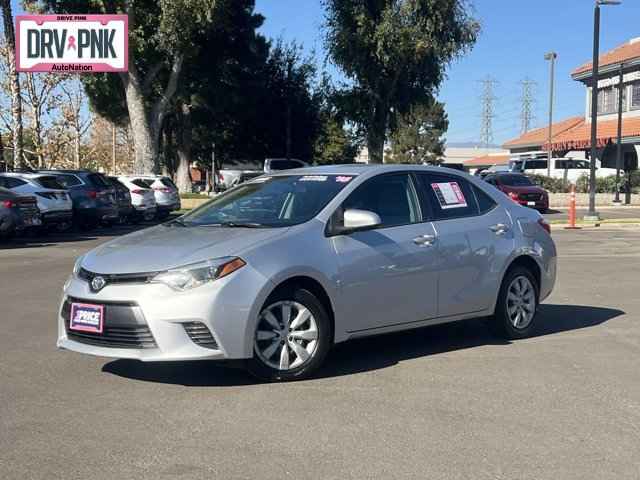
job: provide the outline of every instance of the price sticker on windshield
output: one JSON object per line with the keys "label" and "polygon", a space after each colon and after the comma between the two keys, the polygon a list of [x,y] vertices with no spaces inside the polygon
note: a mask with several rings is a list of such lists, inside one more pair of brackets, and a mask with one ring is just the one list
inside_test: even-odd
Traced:
{"label": "price sticker on windshield", "polygon": [[441,183],[432,183],[431,186],[437,198],[441,208],[443,209],[462,208],[467,207],[467,203],[458,183],[456,182],[443,182]]}

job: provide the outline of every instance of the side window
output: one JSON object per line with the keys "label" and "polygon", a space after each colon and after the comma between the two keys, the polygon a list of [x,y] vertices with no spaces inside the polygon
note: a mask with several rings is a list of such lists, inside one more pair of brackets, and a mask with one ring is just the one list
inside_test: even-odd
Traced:
{"label": "side window", "polygon": [[497,204],[490,196],[479,188],[474,185],[472,187],[475,194],[479,210],[479,212],[481,215],[488,212],[494,208]]}
{"label": "side window", "polygon": [[472,187],[466,180],[461,177],[449,175],[430,173],[429,174],[419,173],[418,177],[434,217],[434,220],[444,220],[478,215],[478,209]]}
{"label": "side window", "polygon": [[408,174],[403,174],[380,175],[369,180],[355,190],[342,204],[343,211],[349,209],[357,209],[371,211],[379,215],[382,221],[382,227],[387,227],[415,223],[421,221],[417,197],[412,183]]}
{"label": "side window", "polygon": [[26,184],[27,182],[24,181],[16,178],[8,177],[4,177],[1,181],[3,180],[3,184],[0,184],[0,186],[2,186],[9,189],[12,189]]}

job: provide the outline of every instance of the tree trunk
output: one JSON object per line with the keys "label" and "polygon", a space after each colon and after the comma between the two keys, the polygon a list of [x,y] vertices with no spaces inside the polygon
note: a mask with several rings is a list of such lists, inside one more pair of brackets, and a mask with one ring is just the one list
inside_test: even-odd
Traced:
{"label": "tree trunk", "polygon": [[124,86],[131,128],[135,147],[134,158],[134,173],[142,174],[152,172],[156,163],[157,153],[157,143],[154,145],[152,134],[148,120],[143,96],[140,83],[137,77],[137,70],[131,60],[129,63],[129,72],[121,75]]}
{"label": "tree trunk", "polygon": [[178,163],[176,173],[176,185],[181,193],[191,193],[192,183],[190,172],[192,139],[191,118],[191,106],[184,103],[179,106],[179,122],[180,136],[177,147]]}
{"label": "tree trunk", "polygon": [[369,163],[375,164],[379,164],[383,163],[384,155],[384,146],[386,135],[388,112],[384,105],[380,102],[376,101],[373,106],[367,133],[367,144],[369,159]]}
{"label": "tree trunk", "polygon": [[7,45],[9,73],[11,85],[12,131],[13,129],[13,168],[22,168],[24,164],[23,153],[23,135],[22,112],[22,104],[20,91],[19,74],[16,69],[14,27],[10,0],[0,0],[0,6],[2,9],[5,36]]}

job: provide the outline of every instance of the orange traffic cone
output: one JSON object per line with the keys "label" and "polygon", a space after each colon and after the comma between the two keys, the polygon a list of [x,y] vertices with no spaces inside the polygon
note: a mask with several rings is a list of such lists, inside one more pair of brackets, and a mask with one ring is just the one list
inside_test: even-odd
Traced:
{"label": "orange traffic cone", "polygon": [[579,229],[581,228],[576,226],[576,198],[575,185],[572,183],[571,187],[569,207],[568,218],[569,216],[569,226],[565,227],[565,229]]}

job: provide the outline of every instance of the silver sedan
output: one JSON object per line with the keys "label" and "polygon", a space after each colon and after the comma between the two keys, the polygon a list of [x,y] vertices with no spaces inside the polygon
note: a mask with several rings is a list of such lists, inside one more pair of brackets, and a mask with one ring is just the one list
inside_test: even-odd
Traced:
{"label": "silver sedan", "polygon": [[461,172],[438,167],[341,165],[298,169],[262,176],[231,190],[178,219],[107,242],[78,259],[64,290],[59,312],[58,347],[92,355],[153,361],[212,359],[242,359],[253,374],[267,380],[291,380],[307,377],[321,365],[333,345],[350,339],[471,318],[491,318],[492,329],[509,339],[525,338],[535,329],[537,305],[551,293],[556,278],[556,251],[548,226],[538,212],[519,206],[493,187]]}

